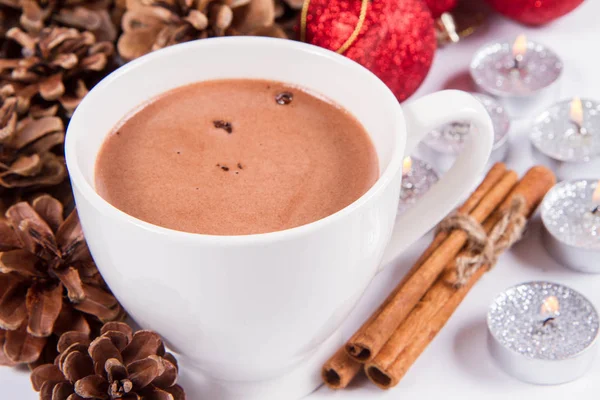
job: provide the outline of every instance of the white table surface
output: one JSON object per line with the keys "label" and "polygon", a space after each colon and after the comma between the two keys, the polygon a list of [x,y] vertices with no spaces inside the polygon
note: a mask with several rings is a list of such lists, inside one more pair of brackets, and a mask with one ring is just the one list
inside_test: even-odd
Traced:
{"label": "white table surface", "polygon": [[[397,387],[388,391],[380,391],[363,377],[359,377],[345,390],[336,392],[323,387],[308,397],[307,400],[346,399],[350,400],[435,399],[485,400],[525,399],[529,400],[598,399],[600,395],[600,357],[586,376],[574,382],[558,386],[538,386],[522,383],[504,374],[494,363],[487,350],[485,317],[488,306],[497,293],[512,285],[532,280],[546,280],[565,284],[581,292],[600,309],[600,276],[577,274],[555,263],[542,248],[539,232],[539,219],[534,219],[526,236],[510,253],[503,255],[495,269],[481,280],[467,297],[447,325],[417,361]],[[433,67],[426,81],[414,98],[445,88],[469,89],[468,65],[475,50],[486,42],[501,38],[510,38],[522,32],[554,49],[564,61],[565,69],[561,90],[561,98],[578,95],[600,100],[600,0],[588,0],[573,13],[543,28],[529,29],[500,17],[493,17],[477,36],[438,51]],[[429,236],[413,246],[398,260],[375,278],[363,298],[346,323],[344,332],[349,336],[368,315],[375,309],[429,242]],[[30,387],[28,371],[0,367],[0,400],[33,400],[39,397]],[[531,150],[527,136],[528,121],[519,121],[512,126],[508,165],[522,174],[532,165]],[[586,175],[600,177],[600,165],[592,165]]]}

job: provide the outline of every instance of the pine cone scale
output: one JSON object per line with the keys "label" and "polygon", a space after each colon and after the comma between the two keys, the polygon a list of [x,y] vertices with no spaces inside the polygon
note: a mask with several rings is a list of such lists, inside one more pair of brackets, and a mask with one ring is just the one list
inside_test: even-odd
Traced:
{"label": "pine cone scale", "polygon": [[[51,101],[59,99],[65,92],[65,87],[63,83],[63,74],[60,72],[41,81],[39,87],[39,92],[41,96],[44,100]],[[59,59],[61,63],[66,59],[62,58],[64,59]],[[72,57],[75,59],[77,57]]]}
{"label": "pine cone scale", "polygon": [[11,96],[3,101],[2,105],[0,109],[0,142],[2,142],[13,134],[16,128],[17,120],[17,99]]}
{"label": "pine cone scale", "polygon": [[62,373],[58,367],[52,364],[47,364],[35,369],[32,373],[30,377],[34,390],[39,391],[41,390],[42,386],[45,382],[56,383],[54,384],[64,381],[64,377]]}
{"label": "pine cone scale", "polygon": [[62,302],[63,286],[60,284],[53,287],[39,283],[36,283],[29,288],[26,298],[26,304],[29,315],[27,330],[28,334],[38,337],[46,337],[51,335],[53,331],[54,325],[59,315],[62,308]]}
{"label": "pine cone scale", "polygon": [[89,347],[89,353],[94,361],[95,373],[102,376],[106,371],[106,364],[109,359],[117,360],[118,362],[122,363],[123,361],[121,353],[108,337],[102,335],[91,343]]}
{"label": "pine cone scale", "polygon": [[0,176],[5,176],[9,174],[14,174],[26,177],[33,176],[37,175],[41,170],[43,165],[41,158],[38,154],[33,154],[31,155],[23,155],[18,158],[9,166],[7,171],[0,173]]}
{"label": "pine cone scale", "polygon": [[12,148],[20,149],[49,134],[60,131],[64,131],[64,126],[62,120],[57,117],[44,117],[39,119],[28,121],[16,135],[11,143]]}
{"label": "pine cone scale", "polygon": [[6,339],[6,331],[0,328],[0,366],[13,366],[17,365],[17,363],[13,361],[5,354],[4,350],[4,346]]}
{"label": "pine cone scale", "polygon": [[127,336],[125,333],[118,331],[106,331],[102,335],[110,339],[113,344],[119,352],[122,352],[125,348],[131,341],[131,336]]}
{"label": "pine cone scale", "polygon": [[164,368],[162,367],[162,363],[158,357],[159,356],[149,356],[149,357],[133,362],[126,367],[129,374],[129,380],[132,382],[134,389],[139,390],[147,386],[152,382],[160,375],[164,372]]}
{"label": "pine cone scale", "polygon": [[75,303],[79,303],[85,299],[85,291],[81,280],[78,271],[72,267],[68,267],[70,268],[60,270],[55,272],[55,274],[60,280],[67,290],[67,294],[70,301]]}
{"label": "pine cone scale", "polygon": [[66,359],[71,353],[78,352],[84,354],[88,351],[88,347],[89,339],[85,342],[76,342],[67,347],[64,351],[60,352],[59,356],[54,360],[54,364],[57,365],[60,370],[64,372],[63,370]]}
{"label": "pine cone scale", "polygon": [[38,269],[38,258],[26,250],[18,249],[7,251],[0,253],[0,272],[7,274],[13,272],[22,276],[34,278],[35,277],[43,277],[44,273]]}
{"label": "pine cone scale", "polygon": [[162,364],[163,372],[151,382],[155,387],[161,387],[165,388],[174,386],[177,382],[178,374],[177,363],[175,359],[168,352],[162,360],[161,359]]}
{"label": "pine cone scale", "polygon": [[104,290],[88,284],[83,284],[85,295],[84,299],[78,303],[73,304],[74,308],[87,314],[93,315],[101,321],[106,322],[117,319],[121,312],[121,308],[116,298]]}
{"label": "pine cone scale", "polygon": [[10,276],[5,286],[2,290],[0,301],[0,328],[10,331],[19,329],[23,324],[27,317],[27,309],[25,303],[25,297],[27,292],[27,288],[24,282],[17,278],[10,279]]}
{"label": "pine cone scale", "polygon": [[[0,251],[4,252],[12,250],[17,249],[21,246],[21,244],[18,238],[8,223],[4,220],[0,220]],[[1,267],[1,256],[0,258],[0,269]]]}
{"label": "pine cone scale", "polygon": [[88,338],[89,338],[89,332],[70,331],[61,335],[61,336],[57,344],[57,350],[61,353],[66,351],[70,347],[74,344],[80,344],[85,347],[89,346],[90,342]]}
{"label": "pine cone scale", "polygon": [[51,154],[51,158],[55,160],[60,160],[62,159],[49,152],[56,146],[64,144],[64,132],[57,131],[46,135],[37,140],[24,148],[23,147],[23,151],[27,153],[32,152],[39,154],[43,161],[45,159],[47,154]]}
{"label": "pine cone scale", "polygon": [[164,347],[159,335],[151,331],[143,330],[135,333],[131,341],[126,348],[122,351],[124,365],[128,365],[138,360],[144,359],[152,355],[157,354],[160,356],[164,355]]}
{"label": "pine cone scale", "polygon": [[[118,394],[122,390],[121,394],[128,393],[133,387],[131,383],[128,379],[128,374],[127,369],[122,363],[119,359],[114,358],[110,358],[106,360],[104,367],[106,373],[109,381],[113,382],[113,385],[111,385],[111,393]],[[123,388],[123,384],[126,379],[130,383]]]}
{"label": "pine cone scale", "polygon": [[68,382],[64,381],[62,382],[58,382],[54,387],[52,391],[52,396],[50,400],[68,400],[73,393],[73,386]]}
{"label": "pine cone scale", "polygon": [[18,330],[7,330],[4,347],[4,352],[9,359],[17,363],[31,363],[37,360],[42,352],[47,341],[47,338],[34,337],[30,335],[25,331],[25,326]]}
{"label": "pine cone scale", "polygon": [[23,12],[20,18],[20,22],[23,27],[27,30],[31,32],[39,32],[43,27],[44,14],[49,14],[49,11],[44,12],[39,6],[37,2],[33,0],[21,0],[21,5]]}
{"label": "pine cone scale", "polygon": [[67,380],[75,382],[88,376],[94,373],[94,368],[93,361],[85,353],[77,351],[73,351],[66,356],[60,369]]}
{"label": "pine cone scale", "polygon": [[64,179],[66,175],[66,169],[63,162],[59,161],[62,160],[51,153],[43,153],[41,156],[43,164],[43,167],[39,175],[30,177],[24,177],[13,173],[0,176],[0,186],[7,188],[27,188],[43,186],[51,186],[60,184]]}
{"label": "pine cone scale", "polygon": [[[43,195],[38,197],[32,202],[32,206],[35,212],[44,220],[45,220],[52,230],[56,232],[64,221],[63,215],[64,211],[64,208],[60,201],[48,195]],[[59,232],[57,232],[57,242],[60,243],[59,236]]]}
{"label": "pine cone scale", "polygon": [[108,399],[108,393],[109,385],[107,381],[100,376],[96,375],[91,375],[83,378],[75,383],[75,393],[84,398],[103,399]]}

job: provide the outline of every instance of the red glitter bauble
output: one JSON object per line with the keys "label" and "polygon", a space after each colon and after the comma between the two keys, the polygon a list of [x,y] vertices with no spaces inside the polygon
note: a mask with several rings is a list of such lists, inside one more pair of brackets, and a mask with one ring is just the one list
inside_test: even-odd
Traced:
{"label": "red glitter bauble", "polygon": [[510,18],[527,25],[542,25],[552,21],[570,12],[580,5],[585,0],[487,0],[490,5],[498,12]]}
{"label": "red glitter bauble", "polygon": [[[377,0],[369,1],[363,26],[357,38],[343,54],[367,68],[379,77],[393,92],[399,101],[403,101],[415,92],[421,84],[429,71],[436,47],[436,37],[433,20],[431,14],[422,0]],[[358,24],[362,0],[310,0],[306,22],[306,42],[335,51],[339,49],[351,35]]]}
{"label": "red glitter bauble", "polygon": [[424,0],[433,16],[435,18],[439,17],[442,13],[450,11],[456,7],[458,0]]}

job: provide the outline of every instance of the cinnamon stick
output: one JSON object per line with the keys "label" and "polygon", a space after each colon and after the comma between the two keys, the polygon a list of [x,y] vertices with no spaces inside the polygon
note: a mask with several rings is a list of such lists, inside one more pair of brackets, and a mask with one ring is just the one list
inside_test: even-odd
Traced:
{"label": "cinnamon stick", "polygon": [[[489,268],[485,266],[478,269],[469,279],[466,285],[456,288],[457,276],[453,261],[403,323],[397,329],[374,359],[366,365],[365,369],[369,379],[381,388],[387,389],[396,385],[427,346],[442,328],[473,286]],[[555,177],[551,171],[543,167],[534,167],[527,173],[494,214],[487,219],[483,228],[489,233],[502,217],[504,212],[508,209],[516,196],[522,196],[525,201],[525,216],[530,217],[548,191],[555,184]],[[469,250],[465,250],[461,256],[469,254]]]}
{"label": "cinnamon stick", "polygon": [[[322,378],[326,385],[333,389],[341,389],[346,387],[358,373],[362,368],[362,363],[356,361],[349,356],[343,347],[335,353],[324,365],[322,371]],[[497,185],[506,173],[506,167],[504,163],[495,163],[482,182],[466,201],[457,210],[459,213],[466,214],[470,213],[481,201],[490,190]],[[369,324],[378,316],[379,312],[394,296],[406,281],[410,277],[416,272],[421,265],[439,246],[448,236],[447,232],[438,232],[432,242],[412,267],[405,275],[403,279],[380,307],[363,325],[362,329]]]}
{"label": "cinnamon stick", "polygon": [[362,369],[363,365],[355,361],[348,355],[342,346],[324,365],[322,369],[322,379],[327,386],[333,389],[341,389],[346,387],[358,373]]}
{"label": "cinnamon stick", "polygon": [[[461,230],[452,231],[448,236],[422,264],[393,294],[380,308],[376,316],[362,327],[350,339],[346,345],[346,352],[357,361],[365,363],[370,361],[381,349],[401,323],[434,283],[448,263],[455,258],[467,241],[467,234]],[[491,189],[470,214],[473,219],[481,223],[491,214],[506,197],[517,181],[517,174],[513,171],[507,171],[497,185]]]}

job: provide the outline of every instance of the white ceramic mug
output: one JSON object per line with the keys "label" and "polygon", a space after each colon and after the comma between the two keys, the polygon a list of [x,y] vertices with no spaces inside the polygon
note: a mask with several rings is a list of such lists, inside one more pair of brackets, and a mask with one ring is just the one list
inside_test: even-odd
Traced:
{"label": "white ceramic mug", "polygon": [[[194,390],[212,391],[203,399],[296,399],[317,388],[320,363],[341,344],[337,330],[385,259],[391,260],[443,218],[480,179],[493,142],[491,121],[481,104],[470,95],[457,91],[438,92],[401,107],[389,89],[373,74],[355,62],[327,50],[297,42],[265,38],[237,37],[195,41],[157,51],[125,65],[98,84],[79,105],[67,129],[66,158],[81,222],[94,259],[109,286],[123,306],[142,327],[158,331],[179,355],[189,379],[187,386],[191,399],[200,398]],[[380,177],[370,190],[352,204],[334,214],[310,224],[279,232],[242,236],[216,236],[186,233],[155,226],[123,213],[102,199],[94,190],[94,165],[100,147],[111,128],[132,110],[165,91],[192,82],[221,78],[259,78],[281,81],[309,88],[335,101],[359,119],[372,138],[380,161]],[[471,120],[479,131],[450,170],[422,200],[395,222],[402,176],[402,161],[431,128],[453,120]],[[213,386],[199,386],[206,376]]]}

